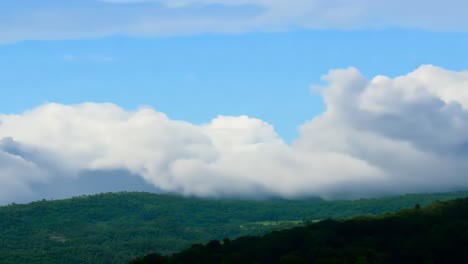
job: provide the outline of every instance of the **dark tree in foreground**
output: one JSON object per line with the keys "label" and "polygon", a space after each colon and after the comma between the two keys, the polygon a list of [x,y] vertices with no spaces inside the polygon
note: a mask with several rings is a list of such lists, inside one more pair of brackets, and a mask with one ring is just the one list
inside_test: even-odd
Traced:
{"label": "dark tree in foreground", "polygon": [[[209,263],[276,264],[338,263],[465,263],[468,258],[468,198],[444,202],[437,202],[426,208],[417,206],[413,209],[403,210],[397,213],[374,217],[361,217],[340,221],[328,220],[302,227],[297,227],[289,230],[277,231],[268,234],[262,237],[244,237],[223,243],[212,241],[205,246],[195,245],[188,249],[155,263],[174,264]],[[152,262],[138,262],[142,263],[154,263]]]}

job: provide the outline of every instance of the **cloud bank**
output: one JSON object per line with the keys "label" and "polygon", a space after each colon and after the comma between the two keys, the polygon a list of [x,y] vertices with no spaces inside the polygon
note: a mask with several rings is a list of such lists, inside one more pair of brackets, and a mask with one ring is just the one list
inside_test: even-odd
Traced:
{"label": "cloud bank", "polygon": [[78,1],[72,5],[59,0],[51,0],[44,4],[38,4],[36,0],[26,0],[19,3],[10,3],[3,1],[0,5],[0,10],[9,15],[0,15],[0,43],[9,43],[23,40],[89,38],[120,35],[131,36],[152,36],[185,35],[204,33],[230,33],[266,31],[281,31],[300,28],[325,30],[329,29],[340,30],[402,28],[419,29],[435,31],[468,31],[468,17],[464,14],[468,7],[468,2],[460,0],[437,1],[433,0],[390,1],[382,0],[361,0],[357,1],[335,0],[202,0],[90,0]]}
{"label": "cloud bank", "polygon": [[468,72],[455,72],[429,65],[424,65],[407,75],[393,78],[378,75],[369,81],[355,68],[333,70],[323,77],[327,84],[320,89],[328,110],[301,126],[299,138],[293,144],[286,144],[277,134],[271,125],[261,120],[245,116],[218,116],[208,124],[198,125],[171,119],[163,113],[150,108],[127,111],[114,104],[85,103],[78,105],[46,104],[18,115],[0,115],[0,202],[14,201],[26,196],[33,198],[37,184],[54,186],[56,182],[81,178],[84,172],[103,171],[126,171],[129,177],[139,177],[159,190],[205,197],[263,197],[278,196],[288,198],[315,196],[326,198],[351,198],[431,191],[447,191],[468,188]]}

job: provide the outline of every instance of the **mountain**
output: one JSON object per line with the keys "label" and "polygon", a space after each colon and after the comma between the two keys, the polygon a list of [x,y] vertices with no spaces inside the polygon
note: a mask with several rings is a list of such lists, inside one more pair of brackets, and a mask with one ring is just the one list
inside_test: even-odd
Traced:
{"label": "mountain", "polygon": [[77,197],[69,199],[48,201],[44,200],[27,204],[16,204],[0,207],[0,263],[125,263],[134,258],[153,252],[168,254],[179,251],[195,243],[204,243],[225,238],[234,238],[247,235],[260,235],[271,231],[303,225],[304,223],[331,218],[338,219],[348,218],[359,215],[372,215],[397,211],[403,208],[412,208],[416,203],[425,206],[436,200],[445,200],[468,196],[468,192],[409,195],[377,199],[365,199],[350,201],[324,201],[320,199],[288,200],[277,199],[256,201],[190,198],[186,198],[174,195],[130,192],[121,192]]}
{"label": "mountain", "polygon": [[436,202],[427,208],[421,209],[420,205],[416,205],[414,209],[407,209],[396,213],[373,217],[359,217],[348,220],[327,220],[301,227],[269,233],[262,237],[242,237],[232,241],[227,239],[221,242],[214,240],[205,245],[197,244],[185,250],[170,257],[165,257],[158,254],[151,254],[130,262],[134,264],[190,264],[194,263],[213,264],[217,263],[230,264],[238,263],[279,264],[322,263],[466,263],[468,256],[466,248],[468,244],[468,198],[445,202]]}

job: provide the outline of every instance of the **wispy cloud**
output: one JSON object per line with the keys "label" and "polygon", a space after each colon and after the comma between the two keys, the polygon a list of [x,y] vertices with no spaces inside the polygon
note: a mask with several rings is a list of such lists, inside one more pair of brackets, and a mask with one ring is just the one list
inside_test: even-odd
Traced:
{"label": "wispy cloud", "polygon": [[0,202],[13,195],[20,196],[35,190],[31,187],[34,182],[53,182],[56,177],[77,177],[81,171],[125,170],[144,179],[159,189],[193,195],[214,197],[225,196],[240,196],[249,197],[274,195],[285,197],[318,196],[327,198],[342,197],[357,197],[425,191],[446,191],[468,187],[468,162],[468,72],[455,72],[425,64],[409,74],[393,78],[377,76],[369,81],[354,68],[333,70],[323,78],[328,83],[321,91],[328,110],[302,126],[300,137],[291,145],[286,144],[277,134],[272,126],[261,120],[244,116],[219,116],[206,125],[195,125],[187,122],[172,120],[162,113],[149,108],[127,111],[114,104],[87,103],[78,105],[46,104],[19,115],[0,115],[0,164]]}
{"label": "wispy cloud", "polygon": [[111,62],[115,60],[116,59],[112,56],[107,55],[87,54],[82,55],[82,54],[79,55],[67,54],[61,57],[62,60],[69,62],[78,62],[82,61],[97,62]]}
{"label": "wispy cloud", "polygon": [[177,35],[220,32],[224,33],[262,31],[288,30],[292,28],[353,30],[358,29],[409,28],[442,31],[468,31],[468,18],[463,11],[468,9],[468,2],[459,0],[439,1],[432,0],[428,1],[417,0],[407,1],[362,0],[356,1],[334,0],[292,0],[288,1],[272,0],[153,0],[122,0],[82,1],[75,5],[64,5],[62,1],[52,0],[43,6],[35,4],[31,1],[30,5],[23,3],[12,4],[4,2],[0,3],[0,9],[11,14],[0,16],[0,42],[4,43],[34,39],[61,39],[112,36],[116,35],[139,36],[154,36]]}

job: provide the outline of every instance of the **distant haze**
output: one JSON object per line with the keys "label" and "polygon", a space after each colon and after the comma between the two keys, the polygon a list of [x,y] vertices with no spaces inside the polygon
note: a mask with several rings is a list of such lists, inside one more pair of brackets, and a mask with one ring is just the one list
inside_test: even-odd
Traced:
{"label": "distant haze", "polygon": [[205,197],[240,197],[253,198],[275,196],[290,198],[317,196],[325,198],[351,198],[431,191],[446,191],[468,188],[468,72],[454,72],[430,65],[424,65],[406,75],[393,78],[378,75],[369,81],[355,68],[332,70],[322,79],[327,83],[322,87],[312,87],[313,92],[320,92],[327,107],[326,111],[300,126],[300,137],[291,144],[284,143],[270,124],[256,118],[245,116],[220,116],[201,126],[178,120],[173,120],[149,107],[130,111],[113,104],[89,103],[70,105],[47,103],[18,115],[0,115],[0,203],[62,197],[94,192],[124,190],[166,191]]}

